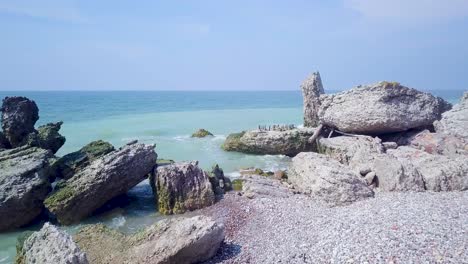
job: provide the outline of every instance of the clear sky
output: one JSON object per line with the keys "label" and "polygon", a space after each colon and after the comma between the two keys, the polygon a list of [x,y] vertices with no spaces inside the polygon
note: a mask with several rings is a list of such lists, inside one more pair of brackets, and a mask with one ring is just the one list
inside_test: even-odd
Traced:
{"label": "clear sky", "polygon": [[0,90],[243,90],[297,90],[302,80],[312,71],[319,70],[326,89],[347,89],[353,86],[382,80],[397,81],[405,85],[420,89],[455,89],[468,90],[468,0],[263,0],[219,0],[167,1],[145,0],[131,1],[109,0],[0,0]]}

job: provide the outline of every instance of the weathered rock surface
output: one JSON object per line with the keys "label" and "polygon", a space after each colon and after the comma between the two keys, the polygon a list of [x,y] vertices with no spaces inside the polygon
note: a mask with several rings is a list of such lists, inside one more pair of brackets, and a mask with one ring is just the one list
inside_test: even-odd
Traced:
{"label": "weathered rock surface", "polygon": [[468,153],[468,141],[463,139],[462,137],[455,136],[451,134],[441,133],[432,133],[428,130],[424,130],[407,138],[407,145],[424,151],[431,154],[452,155],[462,154],[467,155]]}
{"label": "weathered rock surface", "polygon": [[28,224],[38,216],[43,211],[43,202],[51,188],[49,180],[49,164],[48,159],[52,157],[52,152],[37,148],[20,147],[15,149],[0,151],[0,231],[22,226]]}
{"label": "weathered rock surface", "polygon": [[301,152],[317,150],[314,143],[309,143],[308,139],[312,136],[315,130],[312,128],[298,128],[284,131],[265,131],[255,130],[239,133],[229,135],[223,145],[223,149],[227,151],[235,151],[253,154],[267,154],[276,155],[280,154],[290,156],[294,156]]}
{"label": "weathered rock surface", "polygon": [[343,205],[374,196],[374,192],[347,166],[342,164],[336,160],[325,155],[311,152],[303,152],[294,157],[288,173],[288,180],[299,190],[305,193],[310,194],[319,198],[331,205]]}
{"label": "weathered rock surface", "polygon": [[132,235],[126,235],[110,229],[101,224],[88,226],[84,228],[75,235],[75,239],[80,247],[86,252],[91,263],[149,263],[153,264],[162,263],[176,263],[180,264],[197,263],[208,260],[215,255],[224,238],[224,226],[216,223],[209,218],[204,216],[197,216],[189,218],[175,218],[163,220],[136,234]]}
{"label": "weathered rock surface", "polygon": [[86,254],[80,250],[80,249],[75,243],[70,235],[54,226],[48,223],[45,223],[41,230],[33,233],[27,238],[17,254],[16,263],[19,264],[42,263],[67,264],[88,264],[88,260]]}
{"label": "weathered rock surface", "polygon": [[3,133],[3,132],[0,131],[0,150],[10,148],[10,145],[7,139]]}
{"label": "weathered rock surface", "polygon": [[288,183],[277,180],[272,177],[268,177],[255,174],[250,175],[242,175],[238,180],[242,181],[242,194],[248,198],[252,199],[258,197],[282,197],[284,198],[289,197],[294,194],[290,187]]}
{"label": "weathered rock surface", "polygon": [[200,129],[198,130],[190,136],[192,137],[201,138],[209,136],[213,136],[213,134],[207,130],[203,129]]}
{"label": "weathered rock surface", "polygon": [[421,92],[414,89],[403,86],[397,83],[380,82],[375,84],[364,86],[359,86],[348,91],[332,95],[327,95],[321,96],[321,104],[319,112],[319,118],[322,124],[332,127],[344,132],[362,134],[379,134],[403,131],[413,128],[432,126],[433,122],[441,118],[442,113],[450,109],[450,104],[446,102],[441,98],[435,97],[428,93]]}
{"label": "weathered rock surface", "polygon": [[5,136],[8,140],[12,148],[13,147],[17,147],[23,145],[27,136],[31,133],[35,131],[34,126],[36,122],[39,118],[38,112],[38,108],[35,102],[25,97],[5,97],[3,100],[3,104],[1,109],[2,113],[2,128]]}
{"label": "weathered rock surface", "polygon": [[209,179],[212,186],[213,190],[216,195],[221,195],[228,191],[232,190],[232,186],[231,181],[228,177],[225,176],[223,171],[217,164],[213,166],[211,173],[209,173]]}
{"label": "weathered rock surface", "polygon": [[326,138],[321,138],[319,141],[319,152],[338,160],[341,163],[352,167],[358,170],[364,170],[369,168],[374,155],[385,153],[385,149],[380,139],[367,136],[338,136],[340,137]]}
{"label": "weathered rock surface", "polygon": [[63,146],[66,140],[65,137],[60,134],[59,131],[63,122],[59,122],[55,123],[50,123],[39,127],[36,132],[29,133],[27,140],[27,144],[31,146],[36,146],[44,149],[48,149],[55,153]]}
{"label": "weathered rock surface", "polygon": [[202,208],[214,204],[215,200],[215,196],[207,173],[200,168],[197,161],[191,162],[184,162],[172,164],[157,168],[157,174],[153,175],[150,182],[157,197],[159,212],[163,214],[178,214]]}
{"label": "weathered rock surface", "polygon": [[70,224],[84,218],[92,213],[111,199],[119,195],[125,194],[127,191],[142,181],[152,172],[155,165],[157,156],[152,145],[147,145],[133,142],[94,161],[87,167],[76,173],[75,176],[62,183],[57,185],[56,190],[46,199],[44,203],[48,210],[55,215],[60,223],[65,224]]}
{"label": "weathered rock surface", "polygon": [[95,160],[102,157],[107,154],[115,150],[113,146],[110,143],[100,140],[94,141],[88,144],[76,152],[70,153],[64,156],[57,161],[54,165],[57,177],[65,179],[71,178],[74,174],[88,166]]}
{"label": "weathered rock surface", "polygon": [[466,141],[468,141],[468,92],[465,92],[459,104],[455,105],[451,110],[446,112],[442,114],[442,118],[434,123],[434,125],[436,132],[441,133],[447,134],[462,138]]}
{"label": "weathered rock surface", "polygon": [[453,156],[449,157],[435,154],[430,154],[424,151],[409,147],[403,146],[397,149],[388,151],[389,154],[401,160],[407,161],[414,165],[423,178],[425,189],[433,191],[460,191],[468,189],[468,157],[464,155]]}
{"label": "weathered rock surface", "polygon": [[320,105],[320,95],[324,94],[324,90],[319,72],[314,72],[301,84],[301,88],[303,96],[303,106],[304,122],[304,126],[309,127],[314,127],[318,126],[319,122],[318,116],[318,112]]}

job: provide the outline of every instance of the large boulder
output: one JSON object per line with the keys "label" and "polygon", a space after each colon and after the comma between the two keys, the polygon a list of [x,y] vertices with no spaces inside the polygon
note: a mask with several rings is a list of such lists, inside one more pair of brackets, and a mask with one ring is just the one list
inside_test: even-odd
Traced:
{"label": "large boulder", "polygon": [[55,153],[63,146],[66,140],[65,137],[60,134],[59,131],[63,122],[58,122],[56,123],[49,123],[45,125],[39,127],[36,132],[33,132],[28,135],[27,142],[28,145],[35,146],[45,149],[48,149]]}
{"label": "large boulder", "polygon": [[343,205],[374,196],[374,192],[347,166],[342,164],[334,159],[325,155],[311,152],[303,152],[293,158],[288,173],[288,180],[299,190],[303,192],[317,197],[332,205]]}
{"label": "large boulder", "polygon": [[147,145],[133,142],[94,161],[87,167],[81,170],[73,177],[57,185],[53,193],[46,199],[44,203],[48,210],[57,217],[58,221],[63,224],[70,224],[78,221],[88,216],[111,199],[117,196],[124,194],[130,189],[145,179],[153,170],[155,166],[157,156],[154,150],[154,145]]}
{"label": "large boulder", "polygon": [[88,226],[79,231],[75,236],[77,243],[86,253],[91,263],[150,263],[154,264],[163,263],[176,263],[180,264],[199,263],[207,260],[214,256],[224,239],[224,226],[216,223],[209,218],[204,216],[197,216],[189,218],[174,218],[163,220],[133,235],[126,235],[108,228],[101,224]]}
{"label": "large boulder", "polygon": [[276,155],[280,154],[290,156],[294,156],[301,152],[310,151],[315,151],[316,147],[314,143],[309,142],[309,138],[313,135],[315,128],[296,128],[298,129],[283,130],[255,130],[239,133],[232,134],[228,136],[223,145],[223,149],[227,151],[234,151],[252,154],[265,154]]}
{"label": "large boulder", "polygon": [[468,155],[468,139],[451,134],[441,133],[433,133],[428,130],[424,130],[406,138],[406,145],[419,149],[431,154],[435,154],[448,155],[448,156],[461,154]]}
{"label": "large boulder", "polygon": [[451,157],[435,154],[431,154],[421,150],[405,146],[401,146],[394,150],[389,150],[388,153],[397,158],[406,162],[411,162],[421,175],[424,181],[424,186],[426,190],[437,191],[459,191],[468,190],[468,156],[463,155],[451,156]]}
{"label": "large boulder", "polygon": [[321,96],[321,105],[319,111],[319,118],[322,124],[339,130],[343,132],[375,135],[403,131],[414,128],[432,126],[433,122],[441,118],[442,113],[450,109],[450,104],[440,98],[432,96],[431,94],[418,91],[414,89],[403,86],[397,83],[380,82],[375,84],[364,86],[359,86],[347,91],[332,95],[325,95]]}
{"label": "large boulder", "polygon": [[60,178],[67,179],[71,178],[74,174],[88,166],[95,160],[102,157],[107,154],[115,150],[114,146],[107,142],[101,140],[97,140],[90,143],[83,147],[79,150],[75,152],[70,153],[57,160],[54,164],[56,176]]}
{"label": "large boulder", "polygon": [[466,141],[468,141],[468,92],[465,92],[459,104],[455,105],[452,110],[446,112],[442,114],[442,118],[434,123],[434,125],[436,132],[441,133],[447,134],[462,138]]}
{"label": "large boulder", "polygon": [[54,226],[48,223],[45,223],[41,230],[33,233],[25,240],[23,245],[17,248],[16,264],[50,263],[59,264],[88,264],[88,260],[86,254],[80,250],[80,249],[75,243],[70,235]]}
{"label": "large boulder", "polygon": [[209,175],[198,166],[198,161],[192,162],[184,162],[172,164],[157,168],[156,174],[152,176],[151,184],[157,197],[159,212],[163,214],[179,214],[187,211],[191,211],[212,205],[215,201],[215,196],[209,179]]}
{"label": "large boulder", "polygon": [[301,88],[303,96],[303,108],[304,122],[304,126],[309,127],[314,127],[318,126],[319,122],[318,116],[318,112],[320,105],[320,95],[324,94],[324,90],[319,72],[314,72],[304,80],[302,84],[301,83]]}
{"label": "large boulder", "polygon": [[35,131],[34,126],[36,122],[39,118],[38,112],[38,108],[35,102],[25,97],[5,97],[3,100],[3,104],[1,109],[2,113],[2,128],[6,137],[10,143],[11,147],[17,147],[23,145],[26,138],[29,134]]}
{"label": "large boulder", "polygon": [[49,181],[49,159],[53,156],[50,151],[33,147],[29,148],[25,146],[19,148],[2,151],[0,153],[0,231],[18,227],[28,224],[38,216],[39,216],[43,209],[43,202],[47,195],[51,189],[51,185]]}

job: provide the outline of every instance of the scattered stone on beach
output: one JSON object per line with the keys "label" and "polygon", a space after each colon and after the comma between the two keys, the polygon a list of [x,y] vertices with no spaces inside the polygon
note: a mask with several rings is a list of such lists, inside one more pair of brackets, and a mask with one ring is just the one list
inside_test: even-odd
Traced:
{"label": "scattered stone on beach", "polygon": [[80,249],[75,243],[70,235],[51,224],[45,223],[40,231],[32,233],[17,250],[16,264],[48,263],[61,264],[88,264],[88,260],[86,254],[80,250]]}
{"label": "scattered stone on beach", "polygon": [[225,141],[222,148],[227,151],[234,151],[252,154],[262,154],[294,156],[301,152],[308,151],[312,151],[316,150],[315,143],[309,143],[308,139],[313,135],[315,129],[311,128],[299,128],[283,131],[265,131],[255,130],[238,133],[230,134]]}
{"label": "scattered stone on beach", "polygon": [[245,174],[240,177],[240,180],[242,180],[242,194],[247,197],[251,199],[257,197],[288,197],[294,194],[292,190],[287,186],[280,181],[272,178],[268,178],[257,174]]}
{"label": "scattered stone on beach", "polygon": [[200,129],[198,130],[194,133],[190,136],[192,137],[199,138],[201,138],[209,136],[213,136],[213,134],[207,130],[204,129]]}
{"label": "scattered stone on beach", "polygon": [[15,149],[0,151],[0,231],[20,227],[29,223],[39,216],[43,209],[43,202],[47,195],[51,189],[51,185],[49,181],[49,159],[53,156],[50,151],[33,147],[23,146]]}
{"label": "scattered stone on beach", "polygon": [[71,178],[57,185],[53,193],[46,199],[44,203],[48,210],[57,217],[58,221],[63,224],[69,224],[74,223],[88,216],[111,199],[119,195],[125,194],[128,190],[147,178],[148,174],[152,173],[156,163],[157,156],[154,150],[154,145],[146,145],[135,142],[131,142],[121,148],[93,161],[90,165],[79,171]]}
{"label": "scattered stone on beach", "polygon": [[60,178],[67,179],[71,178],[74,174],[88,166],[95,160],[100,158],[109,153],[115,150],[114,146],[107,142],[101,140],[97,140],[90,143],[83,147],[79,150],[75,152],[70,153],[64,156],[54,163],[55,170],[56,176]]}
{"label": "scattered stone on beach", "polygon": [[182,264],[197,263],[205,261],[214,256],[224,239],[224,226],[215,222],[208,217],[204,216],[196,216],[189,218],[180,217],[162,220],[138,233],[131,235],[126,235],[100,224],[87,226],[78,232],[74,237],[78,244],[87,255],[91,263],[178,263]]}
{"label": "scattered stone on beach", "polygon": [[198,166],[198,161],[182,162],[157,168],[156,174],[151,176],[151,184],[157,198],[158,209],[161,214],[180,214],[187,211],[191,211],[212,205],[215,201],[215,196],[207,173]]}
{"label": "scattered stone on beach", "polygon": [[454,106],[451,110],[446,112],[442,114],[442,118],[438,121],[434,122],[435,132],[442,133],[455,136],[464,140],[468,142],[468,92],[465,92],[459,103]]}
{"label": "scattered stone on beach", "polygon": [[428,93],[421,92],[414,89],[403,86],[398,83],[380,82],[375,84],[363,86],[359,86],[350,90],[331,95],[322,95],[320,98],[321,104],[318,115],[321,123],[329,127],[338,129],[343,132],[361,134],[372,134],[372,135],[396,132],[408,130],[414,128],[432,126],[433,122],[441,118],[442,113],[450,109],[451,105],[439,97],[435,97]]}
{"label": "scattered stone on beach", "polygon": [[35,131],[34,126],[36,122],[39,118],[38,114],[39,110],[35,102],[25,97],[5,97],[3,100],[3,104],[1,109],[2,113],[2,126],[3,132],[12,147],[17,147],[25,144],[25,140],[29,134]]}
{"label": "scattered stone on beach", "polygon": [[303,106],[304,122],[304,126],[309,127],[316,127],[319,125],[318,112],[320,105],[320,95],[324,94],[324,90],[319,72],[314,72],[304,80],[301,86],[302,93],[303,97]]}
{"label": "scattered stone on beach", "polygon": [[55,123],[49,123],[45,125],[39,127],[36,132],[30,133],[27,138],[27,145],[39,147],[44,149],[48,149],[55,153],[63,146],[66,140],[65,137],[60,134],[59,131],[63,122],[59,122]]}
{"label": "scattered stone on beach", "polygon": [[232,191],[232,184],[230,179],[224,175],[224,171],[220,168],[218,164],[215,164],[212,168],[211,172],[208,174],[210,182],[212,186],[215,195],[221,195],[228,191]]}
{"label": "scattered stone on beach", "polygon": [[405,146],[403,146],[393,150],[388,151],[389,154],[401,160],[407,161],[414,165],[423,178],[425,189],[432,191],[459,191],[468,190],[468,156],[462,155],[448,157],[443,155],[434,154],[430,154],[424,151]]}
{"label": "scattered stone on beach", "polygon": [[351,168],[326,155],[310,152],[303,152],[293,158],[288,173],[288,179],[298,190],[323,200],[331,205],[342,205],[347,204],[374,196],[374,192],[353,172]]}

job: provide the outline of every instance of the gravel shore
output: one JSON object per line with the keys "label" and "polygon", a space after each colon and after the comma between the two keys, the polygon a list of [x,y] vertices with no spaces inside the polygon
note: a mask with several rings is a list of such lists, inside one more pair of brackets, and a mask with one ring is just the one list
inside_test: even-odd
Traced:
{"label": "gravel shore", "polygon": [[226,240],[216,257],[207,263],[468,263],[468,191],[439,193],[428,192],[414,193],[376,193],[375,197],[346,206],[330,208],[309,197],[298,194],[286,198],[261,196],[249,199],[234,192],[229,193],[216,205],[198,212],[210,216],[226,224]]}

